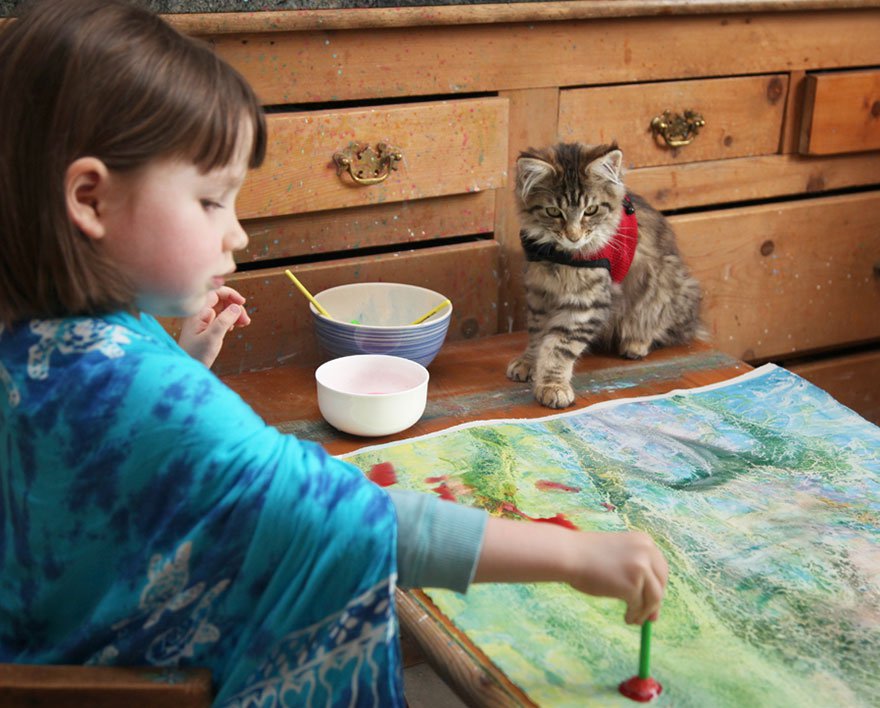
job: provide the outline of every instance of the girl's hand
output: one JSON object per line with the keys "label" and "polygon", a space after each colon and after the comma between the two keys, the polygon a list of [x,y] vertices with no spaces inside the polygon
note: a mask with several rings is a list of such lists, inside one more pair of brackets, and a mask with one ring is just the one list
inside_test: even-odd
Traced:
{"label": "girl's hand", "polygon": [[580,532],[542,523],[538,524],[522,521],[489,517],[474,580],[478,582],[528,582],[561,581],[586,594],[623,599],[627,606],[625,621],[631,624],[642,624],[645,620],[657,618],[668,576],[667,562],[651,537],[642,532]]}
{"label": "girl's hand", "polygon": [[208,293],[205,306],[199,313],[184,320],[178,343],[186,352],[209,367],[213,364],[221,349],[225,335],[237,326],[242,327],[250,324],[251,320],[244,307],[245,298],[235,290],[227,286],[223,286]]}
{"label": "girl's hand", "polygon": [[647,620],[657,619],[668,577],[668,566],[666,560],[649,535],[642,532],[588,532],[577,534],[576,547],[571,550],[572,574],[569,582],[574,588],[590,595],[614,597],[624,600],[627,606],[625,621],[630,624],[642,624]]}

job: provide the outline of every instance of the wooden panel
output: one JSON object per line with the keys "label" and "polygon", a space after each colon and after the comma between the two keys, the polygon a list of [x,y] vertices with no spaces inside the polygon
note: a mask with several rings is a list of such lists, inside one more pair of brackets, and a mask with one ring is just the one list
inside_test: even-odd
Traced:
{"label": "wooden panel", "polygon": [[860,353],[787,366],[790,370],[830,393],[836,399],[875,424],[880,425],[880,350]]}
{"label": "wooden panel", "polygon": [[874,269],[880,261],[880,192],[672,217],[684,257],[705,289],[704,314],[718,348],[744,360],[763,359],[880,337],[880,279]]}
{"label": "wooden panel", "polygon": [[496,191],[496,217],[495,237],[501,245],[502,280],[499,296],[499,332],[508,332],[525,327],[525,299],[523,281],[524,259],[519,234],[520,227],[513,187],[515,180],[516,161],[521,151],[531,147],[540,147],[554,142],[556,133],[559,90],[554,88],[506,92],[502,94],[510,100],[510,145],[508,161],[511,188]]}
{"label": "wooden panel", "polygon": [[343,11],[328,9],[276,10],[270,12],[230,12],[179,14],[165,14],[164,19],[181,32],[204,35],[252,32],[274,32],[315,29],[320,30],[388,27],[409,27],[468,24],[487,24],[663,15],[674,16],[752,12],[779,12],[827,10],[832,3],[835,8],[864,8],[877,7],[877,0],[709,0],[689,0],[685,2],[665,0],[563,0],[554,2],[496,3],[471,5],[355,8],[347,8]]}
{"label": "wooden panel", "polygon": [[664,18],[646,18],[447,27],[295,32],[219,36],[212,39],[218,53],[238,68],[254,86],[264,102],[270,105],[360,99],[378,96],[408,96],[612,83],[780,72],[802,69],[847,67],[877,64],[877,38],[880,34],[880,13],[871,10],[791,14],[780,13]]}
{"label": "wooden panel", "polygon": [[780,142],[780,152],[784,154],[799,152],[799,145],[802,117],[802,110],[805,86],[806,72],[799,70],[789,73],[789,88],[786,101],[785,114],[783,121],[783,130]]}
{"label": "wooden panel", "polygon": [[[249,175],[237,202],[240,218],[249,218],[298,213],[473,192],[501,187],[505,184],[507,152],[507,101],[499,97],[456,101],[272,115],[268,116],[270,143],[264,165]],[[384,182],[368,186],[356,185],[348,174],[338,175],[332,156],[353,141],[365,142],[373,146],[383,141],[400,149],[404,158]]]}
{"label": "wooden panel", "polygon": [[804,117],[801,130],[800,152],[804,154],[822,155],[880,149],[880,69],[837,73],[823,73],[809,74],[806,78],[804,105]]}
{"label": "wooden panel", "polygon": [[212,700],[210,669],[180,669],[80,666],[55,666],[8,664],[0,664],[0,704],[6,708],[114,708],[118,706],[141,706],[155,708],[208,708]]}
{"label": "wooden panel", "polygon": [[880,153],[867,153],[862,155],[815,158],[781,155],[741,158],[729,160],[645,168],[630,171],[625,177],[626,186],[645,197],[658,209],[671,209],[761,199],[801,193],[814,193],[854,186],[877,184],[880,180]]}
{"label": "wooden panel", "polygon": [[[374,256],[365,256],[297,266],[294,271],[313,294],[343,283],[379,281],[410,283],[436,290],[452,299],[454,310],[446,341],[485,336],[497,332],[498,262],[499,245],[494,241],[484,240],[458,245],[434,247]],[[236,274],[228,283],[247,297],[247,308],[254,322],[247,328],[234,330],[227,338],[223,350],[214,367],[220,375],[290,363],[316,364],[319,360],[318,349],[314,338],[308,304],[283,273],[283,266]],[[168,329],[176,331],[176,322],[165,322]]]}
{"label": "wooden panel", "polygon": [[249,246],[235,256],[239,263],[251,261],[349,251],[361,248],[416,242],[445,237],[492,233],[495,208],[494,192],[488,191],[473,194],[403,202],[364,207],[245,221],[243,225],[250,238]]}
{"label": "wooden panel", "polygon": [[[786,75],[767,76],[657,83],[642,85],[626,85],[563,91],[560,96],[559,117],[559,135],[562,140],[583,142],[591,144],[617,142],[623,151],[625,165],[639,167],[777,153],[779,144],[788,80]],[[689,145],[672,149],[651,132],[651,121],[666,111],[683,115],[686,109],[699,113],[706,123]]]}

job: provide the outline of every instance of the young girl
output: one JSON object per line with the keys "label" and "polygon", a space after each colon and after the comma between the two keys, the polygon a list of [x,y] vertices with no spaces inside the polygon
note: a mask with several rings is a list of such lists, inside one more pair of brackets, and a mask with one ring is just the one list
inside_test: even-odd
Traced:
{"label": "young girl", "polygon": [[[641,623],[658,611],[668,574],[664,559],[647,535],[585,533],[488,517],[484,512],[412,493],[387,493],[320,448],[270,428],[209,370],[228,329],[249,324],[241,296],[222,282],[234,269],[233,252],[248,242],[233,206],[247,169],[262,163],[267,131],[258,101],[245,81],[204,46],[177,33],[155,16],[115,0],[41,0],[0,31],[0,432],[0,662],[207,666],[213,670],[217,705],[403,705],[394,586],[443,586],[464,592],[472,581],[562,581],[591,594],[624,599],[627,623]],[[190,316],[179,343],[172,341],[153,316]]]}

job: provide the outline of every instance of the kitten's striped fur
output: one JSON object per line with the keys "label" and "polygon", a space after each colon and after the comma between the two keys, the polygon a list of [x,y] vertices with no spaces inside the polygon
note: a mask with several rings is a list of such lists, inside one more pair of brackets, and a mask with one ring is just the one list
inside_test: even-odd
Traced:
{"label": "kitten's striped fur", "polygon": [[[699,322],[700,287],[681,260],[670,223],[641,197],[630,193],[638,221],[639,241],[629,272],[620,284],[612,282],[610,273],[604,268],[580,268],[542,260],[527,262],[525,280],[529,342],[526,351],[509,363],[506,376],[517,381],[531,381],[535,397],[544,407],[561,408],[572,405],[575,395],[570,383],[574,364],[581,354],[599,345],[616,347],[624,358],[644,358],[653,347],[685,342],[704,334]],[[612,239],[621,221],[623,199],[627,193],[621,178],[622,154],[616,145],[588,146],[574,143],[523,152],[517,162],[516,195],[519,203],[524,238],[563,253],[596,253]]]}

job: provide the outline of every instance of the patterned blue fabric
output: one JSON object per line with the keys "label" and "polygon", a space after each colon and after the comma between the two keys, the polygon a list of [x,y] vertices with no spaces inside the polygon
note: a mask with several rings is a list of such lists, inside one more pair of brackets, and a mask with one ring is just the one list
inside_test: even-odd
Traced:
{"label": "patterned blue fabric", "polygon": [[211,667],[218,692],[215,706],[404,705],[393,591],[396,575],[396,518],[389,497],[355,468],[326,454],[319,446],[279,434],[206,368],[185,354],[152,317],[118,313],[107,317],[32,321],[0,332],[0,662],[102,664]]}

